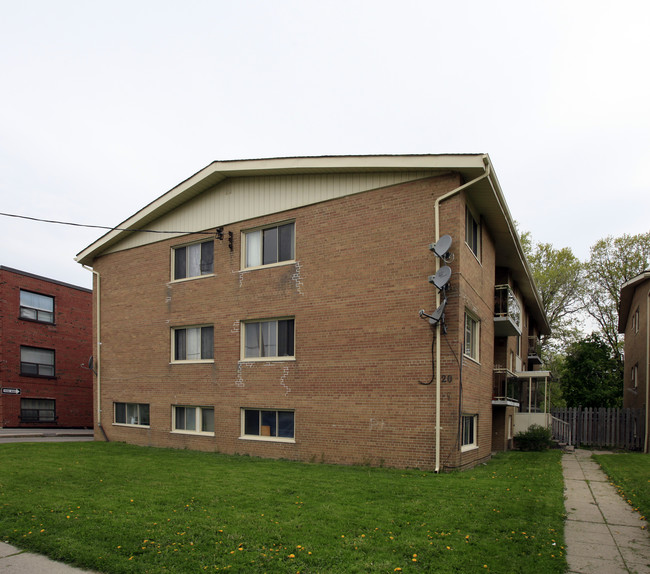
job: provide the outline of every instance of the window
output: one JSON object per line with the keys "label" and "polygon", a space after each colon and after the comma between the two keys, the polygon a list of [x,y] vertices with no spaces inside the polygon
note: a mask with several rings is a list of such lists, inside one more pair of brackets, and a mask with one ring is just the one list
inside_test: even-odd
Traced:
{"label": "window", "polygon": [[115,424],[119,424],[141,426],[149,426],[149,404],[115,402],[114,405],[114,418]]}
{"label": "window", "polygon": [[471,450],[472,449],[477,448],[477,439],[476,435],[477,425],[477,415],[463,415],[461,421],[461,451]]}
{"label": "window", "polygon": [[281,319],[264,321],[248,322],[244,323],[243,336],[243,355],[245,359],[294,357],[294,319]]}
{"label": "window", "polygon": [[51,399],[32,399],[22,398],[20,404],[21,411],[20,416],[21,422],[28,422],[32,423],[41,422],[55,422],[57,418],[55,412],[55,400]]}
{"label": "window", "polygon": [[175,432],[214,434],[214,408],[210,407],[178,406],[173,406],[173,422],[172,427]]}
{"label": "window", "polygon": [[466,205],[466,226],[465,241],[476,257],[480,259],[481,228],[479,223],[470,210]]}
{"label": "window", "polygon": [[211,240],[173,248],[173,276],[174,280],[178,280],[212,274],[214,267],[213,263],[214,257],[214,241]]}
{"label": "window", "polygon": [[32,320],[40,322],[50,323],[54,323],[54,297],[43,295],[27,291],[20,290],[20,318]]}
{"label": "window", "polygon": [[295,256],[295,231],[295,227],[293,222],[286,224],[268,227],[245,232],[245,237],[244,246],[245,250],[244,261],[244,267],[248,268],[266,265],[270,265],[281,262],[294,260]]}
{"label": "window", "polygon": [[638,333],[640,328],[639,323],[639,309],[638,306],[634,313],[632,321],[632,326],[634,333]]}
{"label": "window", "polygon": [[634,389],[638,388],[638,364],[636,364],[632,367],[631,372],[631,382],[632,386]]}
{"label": "window", "polygon": [[176,328],[172,329],[173,341],[173,361],[210,361],[214,359],[213,326],[204,326],[202,327]]}
{"label": "window", "polygon": [[285,410],[242,409],[242,438],[256,437],[265,440],[289,440],[294,439],[294,412]]}
{"label": "window", "polygon": [[465,313],[465,345],[464,354],[469,357],[477,361],[479,360],[479,321],[467,311]]}
{"label": "window", "polygon": [[37,348],[31,347],[21,346],[21,374],[30,376],[55,377],[55,350]]}

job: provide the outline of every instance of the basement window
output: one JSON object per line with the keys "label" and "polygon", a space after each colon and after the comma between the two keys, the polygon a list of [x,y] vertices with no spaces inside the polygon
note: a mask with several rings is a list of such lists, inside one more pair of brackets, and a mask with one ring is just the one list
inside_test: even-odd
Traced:
{"label": "basement window", "polygon": [[478,448],[477,439],[477,423],[478,415],[463,415],[461,419],[461,452]]}
{"label": "basement window", "polygon": [[294,426],[294,412],[289,410],[256,409],[242,408],[241,433],[241,438],[253,438],[263,440],[269,440],[290,442],[294,442],[295,431]]}
{"label": "basement window", "polygon": [[173,406],[172,416],[173,420],[172,431],[185,433],[214,435],[214,407],[177,406]]}
{"label": "basement window", "polygon": [[149,404],[137,403],[114,402],[114,420],[115,424],[119,424],[131,426],[144,426],[148,427],[150,423],[149,414]]}

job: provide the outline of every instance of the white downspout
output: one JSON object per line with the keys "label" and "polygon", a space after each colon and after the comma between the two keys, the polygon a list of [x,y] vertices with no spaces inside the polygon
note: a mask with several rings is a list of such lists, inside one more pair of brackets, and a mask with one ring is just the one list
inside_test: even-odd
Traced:
{"label": "white downspout", "polygon": [[85,265],[81,265],[86,269],[92,272],[96,277],[96,292],[95,296],[96,304],[96,333],[97,345],[95,366],[96,364],[97,397],[97,418],[99,428],[103,431],[101,420],[101,416],[102,412],[101,407],[101,325],[100,321],[101,317],[101,296],[100,274],[92,268]]}
{"label": "white downspout", "polygon": [[[441,367],[441,341],[440,334],[441,324],[439,321],[436,326],[436,370],[435,374],[436,380],[436,395],[435,414],[436,418],[435,437],[435,472],[440,473],[440,441],[441,427],[440,423]],[[444,194],[436,199],[434,205],[434,211],[435,241],[437,242],[440,238],[440,203],[457,194],[464,189],[489,176],[490,172],[490,165],[486,155],[484,159],[486,170],[483,174],[467,183]],[[439,290],[436,294],[436,309],[441,305]],[[436,273],[440,267],[440,260],[436,256]]]}

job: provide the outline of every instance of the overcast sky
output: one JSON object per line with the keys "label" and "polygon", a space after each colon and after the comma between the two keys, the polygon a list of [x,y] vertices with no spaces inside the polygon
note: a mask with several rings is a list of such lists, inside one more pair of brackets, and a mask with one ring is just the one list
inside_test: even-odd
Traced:
{"label": "overcast sky", "polygon": [[[601,237],[650,231],[650,1],[634,1],[474,1],[236,0],[0,0],[0,212],[93,225],[114,226],[213,161],[265,157],[364,154],[489,153],[514,219],[538,241],[571,247],[578,258],[587,259],[590,246]],[[104,233],[100,230],[61,226],[0,216],[0,264],[86,287],[91,286],[91,274],[74,261],[75,255]]]}

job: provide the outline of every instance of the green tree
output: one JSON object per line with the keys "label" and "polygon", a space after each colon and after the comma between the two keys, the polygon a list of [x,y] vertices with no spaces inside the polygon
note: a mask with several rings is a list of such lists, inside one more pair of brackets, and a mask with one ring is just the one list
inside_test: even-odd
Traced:
{"label": "green tree", "polygon": [[603,337],[618,360],[622,363],[622,340],[618,333],[618,311],[620,304],[620,290],[624,283],[648,269],[650,261],[650,232],[644,234],[630,235],[625,234],[616,238],[609,236],[596,242],[591,248],[589,261],[585,264],[586,286],[583,297],[586,311],[596,322]]}
{"label": "green tree", "polygon": [[521,233],[521,241],[533,275],[552,333],[541,337],[541,341],[543,358],[547,361],[554,355],[561,352],[565,347],[579,338],[579,316],[584,307],[584,282],[583,265],[568,247],[558,249],[549,243],[537,243],[532,240],[530,232]]}
{"label": "green tree", "polygon": [[561,375],[561,384],[564,398],[568,407],[618,407],[622,405],[623,389],[623,371],[622,364],[608,344],[597,332],[570,345],[567,354],[564,359]]}

